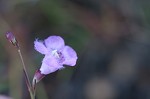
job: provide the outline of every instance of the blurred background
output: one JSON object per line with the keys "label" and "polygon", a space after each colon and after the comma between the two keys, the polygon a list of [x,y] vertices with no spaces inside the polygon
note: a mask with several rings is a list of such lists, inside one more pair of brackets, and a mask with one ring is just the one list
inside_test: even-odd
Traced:
{"label": "blurred background", "polygon": [[71,46],[76,50],[78,57],[77,65],[73,68],[68,66],[64,69],[48,75],[37,85],[37,94],[36,99],[150,99],[150,27],[150,0],[0,0],[0,76],[0,99],[30,99],[30,97],[27,89],[22,71],[22,65],[16,49],[6,40],[5,35],[6,31],[12,31],[15,35],[20,44],[27,69],[31,80],[36,70],[40,68],[41,62],[44,56],[34,50],[33,42],[37,38],[45,40],[44,39],[51,35],[58,35],[63,37],[67,45]]}

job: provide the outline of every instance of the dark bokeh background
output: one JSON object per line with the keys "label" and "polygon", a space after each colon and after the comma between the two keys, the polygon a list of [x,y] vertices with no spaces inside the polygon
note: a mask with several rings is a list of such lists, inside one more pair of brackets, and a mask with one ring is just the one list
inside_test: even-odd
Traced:
{"label": "dark bokeh background", "polygon": [[77,65],[74,67],[68,67],[64,69],[48,75],[37,85],[37,99],[150,99],[150,27],[150,0],[0,0],[0,72],[0,99],[6,99],[1,97],[1,95],[9,96],[14,99],[30,99],[23,76],[21,63],[16,49],[5,39],[5,31],[13,31],[21,46],[21,48],[27,69],[30,75],[30,80],[33,77],[35,70],[40,67],[43,56],[34,50],[33,41],[34,43],[35,38],[44,39],[51,35],[57,35],[62,36],[65,40],[66,44],[71,46],[76,50],[78,57]]}

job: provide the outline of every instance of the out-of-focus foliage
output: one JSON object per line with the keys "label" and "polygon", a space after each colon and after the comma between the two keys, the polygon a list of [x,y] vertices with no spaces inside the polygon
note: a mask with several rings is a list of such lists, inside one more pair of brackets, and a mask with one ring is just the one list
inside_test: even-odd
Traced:
{"label": "out-of-focus foliage", "polygon": [[38,84],[37,91],[37,99],[109,99],[150,99],[150,79],[149,81],[150,69],[149,63],[150,57],[150,9],[150,0],[1,0],[0,4],[0,73],[1,77],[0,82],[0,94],[7,95],[15,99],[29,99],[29,96],[22,73],[22,67],[16,49],[7,41],[6,41],[4,33],[7,31],[13,31],[20,44],[20,45],[31,80],[36,69],[40,67],[43,56],[35,51],[33,47],[33,41],[37,38],[44,39],[51,35],[57,35],[61,36],[65,39],[66,45],[70,45],[77,51],[78,57],[77,65],[74,67],[67,67],[67,68],[48,75]]}

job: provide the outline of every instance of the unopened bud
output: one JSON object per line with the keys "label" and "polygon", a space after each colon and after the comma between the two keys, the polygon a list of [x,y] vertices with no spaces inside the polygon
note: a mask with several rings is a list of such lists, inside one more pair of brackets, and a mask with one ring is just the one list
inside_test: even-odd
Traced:
{"label": "unopened bud", "polygon": [[41,79],[45,77],[45,75],[40,73],[42,72],[39,70],[38,69],[35,73],[32,83],[33,87],[37,84],[35,83],[38,83]]}
{"label": "unopened bud", "polygon": [[13,33],[11,32],[6,32],[5,37],[6,35],[7,40],[12,43],[15,47],[19,48],[19,45]]}

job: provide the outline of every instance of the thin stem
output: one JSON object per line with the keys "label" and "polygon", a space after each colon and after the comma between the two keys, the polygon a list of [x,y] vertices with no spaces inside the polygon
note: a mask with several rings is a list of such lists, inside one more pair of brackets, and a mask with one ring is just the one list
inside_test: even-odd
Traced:
{"label": "thin stem", "polygon": [[24,61],[22,56],[21,51],[19,48],[18,51],[23,67],[23,70],[25,77],[26,84],[28,88],[31,98],[31,99],[35,99],[35,94],[34,89],[33,89],[31,84],[29,78],[26,68]]}
{"label": "thin stem", "polygon": [[22,63],[24,72],[27,82],[28,86],[31,87],[31,85],[28,75],[24,61],[22,56],[21,51],[22,50],[18,49],[18,52]]}
{"label": "thin stem", "polygon": [[33,91],[34,89],[33,94],[35,98],[36,95],[36,83],[37,83],[35,79],[34,87],[32,84]]}
{"label": "thin stem", "polygon": [[12,32],[6,32],[6,34],[5,34],[8,41],[9,41],[17,48],[21,61],[23,66],[23,70],[25,77],[26,84],[28,88],[31,98],[31,99],[35,99],[35,92],[30,82],[28,74],[26,68],[23,58],[21,52],[19,45],[19,44],[16,39]]}
{"label": "thin stem", "polygon": [[30,92],[31,99],[35,99],[35,98],[34,94]]}
{"label": "thin stem", "polygon": [[25,74],[26,74],[23,68],[23,72],[24,72],[26,84],[28,88],[30,95],[31,99],[34,99],[34,94],[33,96],[34,93],[31,87],[29,87],[29,83],[27,79],[27,76]]}

